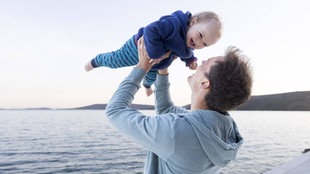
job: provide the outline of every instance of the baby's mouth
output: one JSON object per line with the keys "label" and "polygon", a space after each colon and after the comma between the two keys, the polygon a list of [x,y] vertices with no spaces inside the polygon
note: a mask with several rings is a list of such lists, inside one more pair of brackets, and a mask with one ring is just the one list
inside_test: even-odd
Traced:
{"label": "baby's mouth", "polygon": [[193,39],[191,39],[191,45],[193,49],[195,48],[195,44]]}

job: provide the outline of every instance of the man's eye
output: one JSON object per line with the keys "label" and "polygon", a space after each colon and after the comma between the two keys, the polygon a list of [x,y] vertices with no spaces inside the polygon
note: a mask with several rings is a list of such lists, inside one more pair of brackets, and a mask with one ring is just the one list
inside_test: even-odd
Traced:
{"label": "man's eye", "polygon": [[202,34],[200,33],[199,33],[201,38],[202,38]]}

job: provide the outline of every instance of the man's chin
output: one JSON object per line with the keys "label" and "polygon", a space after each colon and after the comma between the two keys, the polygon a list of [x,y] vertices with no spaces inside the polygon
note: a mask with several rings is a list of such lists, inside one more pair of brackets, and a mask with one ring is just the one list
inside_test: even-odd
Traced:
{"label": "man's chin", "polygon": [[191,75],[187,77],[187,81],[189,85],[192,78],[193,75]]}

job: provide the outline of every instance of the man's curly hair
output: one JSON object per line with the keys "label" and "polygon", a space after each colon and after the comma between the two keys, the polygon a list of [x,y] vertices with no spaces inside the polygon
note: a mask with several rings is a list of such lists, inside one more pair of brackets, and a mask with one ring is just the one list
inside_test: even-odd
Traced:
{"label": "man's curly hair", "polygon": [[234,46],[230,46],[226,51],[224,58],[224,61],[219,61],[211,67],[210,72],[205,74],[211,83],[211,87],[209,93],[205,96],[205,100],[209,109],[214,110],[221,112],[225,112],[236,108],[247,101],[251,97],[252,83],[252,73],[250,65],[248,58],[244,55],[242,55],[240,50]]}

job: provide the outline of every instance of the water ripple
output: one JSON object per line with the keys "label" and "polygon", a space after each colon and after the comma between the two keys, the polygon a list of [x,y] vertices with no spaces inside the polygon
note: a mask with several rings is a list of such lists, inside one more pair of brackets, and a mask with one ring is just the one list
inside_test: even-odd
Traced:
{"label": "water ripple", "polygon": [[[103,116],[102,111],[0,111],[0,174],[31,174],[35,173],[46,174],[80,173],[121,174],[125,173],[134,174],[141,174],[143,170],[143,165],[145,158],[145,149],[123,136],[110,126],[108,121]],[[232,174],[242,173],[253,174],[262,173],[299,155],[305,148],[309,148],[310,141],[308,137],[310,130],[309,113],[303,114],[303,112],[291,114],[287,112],[233,112],[233,115],[245,140],[245,142],[238,155],[237,159],[228,164],[220,173],[225,174],[227,173]]]}

